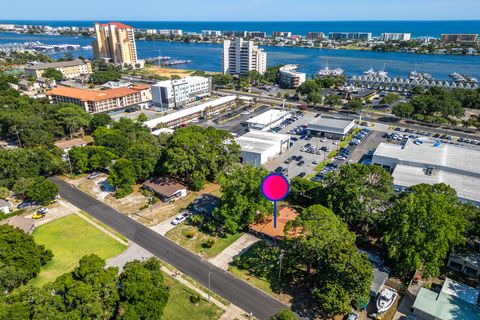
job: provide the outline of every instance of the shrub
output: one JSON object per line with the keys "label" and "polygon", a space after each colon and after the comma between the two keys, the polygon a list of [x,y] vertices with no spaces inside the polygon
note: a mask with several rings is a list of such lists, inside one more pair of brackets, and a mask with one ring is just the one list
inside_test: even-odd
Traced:
{"label": "shrub", "polygon": [[194,304],[198,304],[200,302],[201,298],[199,294],[192,294],[190,297],[190,302]]}
{"label": "shrub", "polygon": [[204,244],[204,247],[209,248],[213,247],[214,243],[215,245],[215,240],[213,238],[209,238]]}
{"label": "shrub", "polygon": [[190,239],[194,238],[196,234],[194,230],[191,230],[187,232],[185,236],[189,239]]}

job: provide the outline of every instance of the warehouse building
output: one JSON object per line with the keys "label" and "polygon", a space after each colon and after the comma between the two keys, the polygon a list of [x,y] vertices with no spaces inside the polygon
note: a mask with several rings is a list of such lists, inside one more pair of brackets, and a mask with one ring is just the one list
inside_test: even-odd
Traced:
{"label": "warehouse building", "polygon": [[244,125],[250,129],[257,130],[266,130],[270,129],[280,123],[286,119],[291,117],[292,113],[290,111],[286,111],[274,109],[269,110],[256,116],[244,122]]}
{"label": "warehouse building", "polygon": [[257,167],[263,164],[286,151],[290,145],[290,136],[288,135],[274,133],[256,130],[252,130],[246,134],[236,139],[236,143],[241,147],[241,162],[244,164],[250,164]]}
{"label": "warehouse building", "polygon": [[470,202],[476,204],[480,204],[480,163],[478,160],[480,157],[480,151],[476,150],[452,145],[444,144],[434,139],[426,138],[417,140],[405,140],[401,145],[386,143],[381,143],[373,154],[372,160],[373,164],[381,166],[391,173],[394,179],[395,186],[405,188],[422,183],[433,184],[444,183],[450,186],[456,190],[458,196],[461,200]]}
{"label": "warehouse building", "polygon": [[309,123],[307,129],[309,133],[316,136],[327,137],[327,138],[341,140],[351,132],[355,126],[355,120],[348,119],[329,118],[325,118],[321,116],[321,117],[316,118]]}

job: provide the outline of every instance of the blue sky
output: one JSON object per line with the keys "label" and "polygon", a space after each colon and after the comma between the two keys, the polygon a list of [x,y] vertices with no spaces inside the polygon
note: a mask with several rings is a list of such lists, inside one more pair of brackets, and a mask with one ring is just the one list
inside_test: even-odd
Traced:
{"label": "blue sky", "polygon": [[234,0],[75,0],[2,0],[0,15],[0,19],[65,20],[104,20],[115,19],[119,20],[184,21],[261,21],[265,20],[276,21],[282,20],[298,21],[345,20],[480,20],[480,0]]}

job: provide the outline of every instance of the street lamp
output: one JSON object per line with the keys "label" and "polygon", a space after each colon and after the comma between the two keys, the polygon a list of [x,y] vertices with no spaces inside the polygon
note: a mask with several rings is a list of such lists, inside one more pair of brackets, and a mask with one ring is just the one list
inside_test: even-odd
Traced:
{"label": "street lamp", "polygon": [[208,303],[210,303],[210,285],[211,273],[213,272],[209,271],[208,274]]}

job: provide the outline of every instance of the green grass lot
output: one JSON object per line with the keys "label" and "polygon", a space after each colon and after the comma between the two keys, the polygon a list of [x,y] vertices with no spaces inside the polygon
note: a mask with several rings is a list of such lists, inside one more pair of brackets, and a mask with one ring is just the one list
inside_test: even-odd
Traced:
{"label": "green grass lot", "polygon": [[95,254],[105,260],[121,253],[126,247],[76,215],[70,215],[40,226],[33,232],[33,236],[36,242],[43,245],[48,249],[52,250],[54,255],[53,259],[44,266],[36,278],[30,282],[36,286],[41,286],[54,281],[58,276],[71,271],[77,266],[81,257],[90,254]]}
{"label": "green grass lot", "polygon": [[165,274],[165,282],[170,288],[170,297],[164,311],[164,314],[162,318],[170,320],[182,320],[186,319],[195,320],[212,320],[217,319],[222,315],[224,311],[216,306],[215,304],[211,303],[210,304],[202,298],[198,304],[192,304],[190,301],[190,297],[194,292],[193,290],[185,286],[167,274]]}
{"label": "green grass lot", "polygon": [[[244,233],[238,233],[234,235],[228,235],[224,238],[209,235],[200,231],[196,226],[189,225],[185,223],[182,223],[167,233],[166,236],[180,245],[185,248],[196,253],[199,253],[206,259],[212,258],[222,251],[239,238]],[[210,248],[205,247],[205,243],[209,238],[213,238],[215,240],[215,244]],[[186,236],[190,233],[194,233],[193,239]]]}

